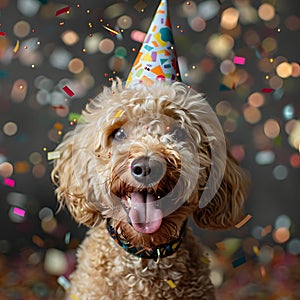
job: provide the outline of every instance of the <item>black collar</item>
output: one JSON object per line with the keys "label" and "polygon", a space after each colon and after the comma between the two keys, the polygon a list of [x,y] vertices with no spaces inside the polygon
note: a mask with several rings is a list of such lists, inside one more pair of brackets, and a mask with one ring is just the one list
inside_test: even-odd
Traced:
{"label": "black collar", "polygon": [[141,258],[151,259],[158,260],[161,258],[171,255],[177,251],[182,241],[185,234],[187,220],[183,225],[178,238],[170,242],[165,244],[159,245],[150,249],[144,249],[142,246],[136,247],[132,245],[117,233],[114,228],[110,224],[110,219],[108,219],[107,224],[107,229],[111,237],[126,251],[131,254]]}

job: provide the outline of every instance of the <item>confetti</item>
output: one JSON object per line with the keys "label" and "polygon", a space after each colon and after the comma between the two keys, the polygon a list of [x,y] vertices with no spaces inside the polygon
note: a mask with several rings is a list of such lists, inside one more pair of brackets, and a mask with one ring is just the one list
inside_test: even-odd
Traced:
{"label": "confetti", "polygon": [[63,90],[67,95],[71,97],[74,96],[75,93],[67,86],[66,85],[62,88]]}
{"label": "confetti", "polygon": [[210,264],[210,261],[207,257],[203,256],[199,259],[204,263],[206,264]]}
{"label": "confetti", "polygon": [[64,13],[68,13],[70,9],[70,6],[66,6],[66,7],[59,9],[56,11],[56,16],[60,15]]}
{"label": "confetti", "polygon": [[44,246],[44,242],[39,236],[35,235],[33,235],[32,238],[32,242],[37,245],[37,246],[41,248],[42,247]]}
{"label": "confetti", "polygon": [[0,31],[0,36],[6,36],[6,32]]}
{"label": "confetti", "polygon": [[271,88],[265,88],[261,89],[261,92],[264,93],[269,93],[273,92],[273,89]]}
{"label": "confetti", "polygon": [[114,118],[119,118],[122,114],[124,112],[122,108],[121,110],[119,110],[116,114]]}
{"label": "confetti", "polygon": [[246,224],[252,217],[252,215],[248,214],[242,221],[235,225],[236,228],[240,228]]}
{"label": "confetti", "polygon": [[25,215],[25,210],[21,209],[17,207],[14,207],[13,212],[15,214],[19,216],[24,217]]}
{"label": "confetti", "polygon": [[111,28],[104,25],[103,26],[104,28],[112,33],[117,35],[121,33],[117,31],[116,30],[112,29]]}
{"label": "confetti", "polygon": [[63,276],[59,276],[57,280],[58,283],[66,290],[71,286],[70,282]]}
{"label": "confetti", "polygon": [[244,65],[246,60],[246,58],[245,57],[235,56],[233,61],[235,64]]}
{"label": "confetti", "polygon": [[219,88],[220,91],[232,91],[232,89],[227,86],[223,84],[221,84]]}
{"label": "confetti", "polygon": [[224,251],[222,250],[226,250],[225,244],[223,242],[219,242],[215,244],[218,249]]}
{"label": "confetti", "polygon": [[53,152],[48,152],[47,155],[47,159],[50,160],[56,159],[60,158],[60,153],[59,151],[55,151]]}
{"label": "confetti", "polygon": [[70,242],[71,232],[67,232],[65,236],[65,244],[69,244]]}
{"label": "confetti", "polygon": [[253,247],[253,251],[256,255],[257,257],[259,254],[259,249],[256,245],[254,246]]}
{"label": "confetti", "polygon": [[245,263],[246,261],[246,257],[244,256],[242,257],[237,259],[232,262],[233,269],[234,268],[235,268]]}
{"label": "confetti", "polygon": [[176,284],[171,280],[165,280],[172,289],[175,289],[176,288]]}
{"label": "confetti", "polygon": [[68,297],[72,300],[80,300],[78,296],[74,294],[72,294]]}
{"label": "confetti", "polygon": [[19,47],[20,43],[18,39],[16,42],[16,44],[13,50],[14,54],[15,52],[16,54],[19,49]]}
{"label": "confetti", "polygon": [[4,178],[4,184],[10,187],[14,187],[15,185],[15,181],[13,179],[9,178]]}

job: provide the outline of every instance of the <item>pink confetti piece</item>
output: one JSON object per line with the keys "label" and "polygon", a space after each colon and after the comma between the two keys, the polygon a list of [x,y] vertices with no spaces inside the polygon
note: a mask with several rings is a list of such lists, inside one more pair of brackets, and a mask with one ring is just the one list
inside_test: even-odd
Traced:
{"label": "pink confetti piece", "polygon": [[25,215],[25,210],[21,209],[17,207],[14,207],[13,212],[13,213],[22,217],[26,216]]}
{"label": "pink confetti piece", "polygon": [[0,34],[0,36],[6,36],[6,32],[1,31]]}
{"label": "pink confetti piece", "polygon": [[4,184],[8,186],[13,187],[15,186],[15,181],[13,179],[9,178],[4,178]]}
{"label": "pink confetti piece", "polygon": [[56,16],[61,15],[61,14],[69,12],[70,8],[70,6],[66,6],[66,7],[59,9],[56,11]]}
{"label": "pink confetti piece", "polygon": [[64,85],[63,90],[67,95],[71,97],[74,96],[75,93],[67,86],[65,86]]}
{"label": "pink confetti piece", "polygon": [[260,91],[263,93],[269,93],[273,92],[273,89],[271,88],[264,88]]}
{"label": "pink confetti piece", "polygon": [[245,57],[235,56],[233,61],[235,64],[244,65],[246,60],[246,58]]}

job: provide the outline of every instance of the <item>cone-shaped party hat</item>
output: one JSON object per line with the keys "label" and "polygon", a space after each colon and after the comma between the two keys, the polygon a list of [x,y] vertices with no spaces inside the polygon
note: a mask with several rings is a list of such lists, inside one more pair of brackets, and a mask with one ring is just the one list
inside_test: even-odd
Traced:
{"label": "cone-shaped party hat", "polygon": [[169,15],[167,5],[167,0],[162,0],[156,12],[142,46],[136,58],[130,73],[126,82],[127,86],[138,81],[150,86],[156,81],[159,80],[170,82],[177,81],[181,81],[178,67],[177,58]]}

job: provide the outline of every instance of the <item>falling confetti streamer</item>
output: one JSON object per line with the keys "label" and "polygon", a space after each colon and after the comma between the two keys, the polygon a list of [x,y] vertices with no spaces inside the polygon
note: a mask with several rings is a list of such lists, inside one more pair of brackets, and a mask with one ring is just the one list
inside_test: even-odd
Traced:
{"label": "falling confetti streamer", "polygon": [[171,280],[165,280],[172,289],[175,289],[176,288],[176,284]]}
{"label": "falling confetti streamer", "polygon": [[58,283],[66,290],[71,286],[70,282],[63,276],[59,276],[57,280]]}
{"label": "falling confetti streamer", "polygon": [[17,53],[18,52],[20,43],[19,40],[17,40],[15,46],[13,50],[14,53]]}
{"label": "falling confetti streamer", "polygon": [[262,88],[261,91],[263,93],[272,93],[273,91],[273,89],[271,88]]}
{"label": "falling confetti streamer", "polygon": [[244,57],[235,56],[233,62],[236,64],[240,65],[244,65],[246,60],[246,58]]}
{"label": "falling confetti streamer", "polygon": [[234,268],[235,268],[245,263],[246,261],[246,257],[244,256],[242,257],[237,259],[232,262],[233,269]]}
{"label": "falling confetti streamer", "polygon": [[65,85],[63,88],[63,90],[68,96],[73,97],[75,94],[69,87]]}
{"label": "falling confetti streamer", "polygon": [[248,214],[242,221],[235,225],[236,228],[240,228],[246,224],[252,217],[252,215]]}
{"label": "falling confetti streamer", "polygon": [[15,185],[15,181],[13,179],[9,178],[4,178],[4,184],[10,187],[14,187]]}
{"label": "falling confetti streamer", "polygon": [[103,26],[104,28],[112,33],[116,35],[119,35],[121,33],[117,31],[116,30],[112,29],[111,28],[104,25]]}
{"label": "falling confetti streamer", "polygon": [[25,210],[21,209],[17,207],[14,207],[13,212],[15,214],[19,216],[24,217],[25,215]]}
{"label": "falling confetti streamer", "polygon": [[56,16],[58,16],[64,13],[68,13],[70,10],[70,6],[66,6],[66,7],[59,9],[56,11]]}
{"label": "falling confetti streamer", "polygon": [[50,160],[56,159],[60,158],[60,153],[59,151],[55,151],[53,152],[48,152],[47,155],[47,159]]}

